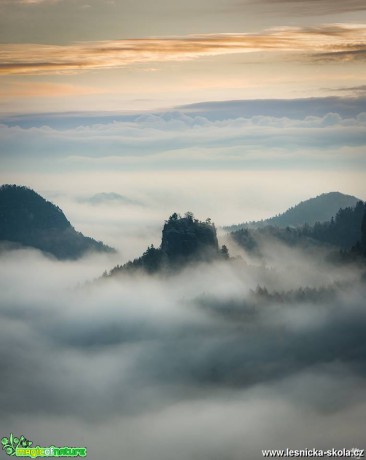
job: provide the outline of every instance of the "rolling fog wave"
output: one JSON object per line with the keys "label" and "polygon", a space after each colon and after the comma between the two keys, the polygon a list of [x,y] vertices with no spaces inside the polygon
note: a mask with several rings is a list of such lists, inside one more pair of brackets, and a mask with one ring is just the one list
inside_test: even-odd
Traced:
{"label": "rolling fog wave", "polygon": [[287,250],[272,246],[271,266],[258,265],[247,259],[192,266],[170,277],[135,275],[87,283],[101,274],[105,259],[92,259],[63,263],[45,258],[35,251],[4,252],[1,256],[0,353],[1,358],[0,407],[3,430],[23,433],[41,445],[53,442],[87,445],[90,459],[111,458],[146,459],[220,459],[261,458],[261,448],[350,447],[363,439],[361,402],[365,395],[366,351],[364,336],[366,317],[364,302],[366,287],[356,269],[327,266],[325,261]]}

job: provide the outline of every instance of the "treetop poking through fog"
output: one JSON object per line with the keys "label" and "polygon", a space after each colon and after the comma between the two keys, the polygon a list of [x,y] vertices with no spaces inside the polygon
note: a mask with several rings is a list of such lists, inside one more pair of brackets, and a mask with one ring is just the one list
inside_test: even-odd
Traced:
{"label": "treetop poking through fog", "polygon": [[174,271],[185,266],[189,263],[194,262],[207,262],[223,258],[228,258],[228,252],[225,245],[219,250],[217,235],[215,226],[208,217],[205,221],[201,221],[195,218],[192,212],[186,212],[184,216],[174,213],[165,222],[162,232],[162,239],[160,248],[155,248],[153,245],[149,246],[142,256],[122,266],[117,266],[111,270],[110,275],[140,269],[152,273],[159,271]]}
{"label": "treetop poking through fog", "polygon": [[172,260],[178,260],[184,258],[210,257],[213,254],[217,255],[218,249],[218,244],[215,227],[209,218],[204,222],[195,219],[193,213],[188,212],[182,217],[175,213],[173,213],[163,227],[161,247],[162,251]]}

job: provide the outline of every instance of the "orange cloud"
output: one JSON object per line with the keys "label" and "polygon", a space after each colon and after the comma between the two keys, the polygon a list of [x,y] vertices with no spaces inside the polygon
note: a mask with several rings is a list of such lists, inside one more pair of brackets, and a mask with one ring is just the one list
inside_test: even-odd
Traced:
{"label": "orange cloud", "polygon": [[26,98],[29,97],[52,97],[75,96],[94,94],[101,94],[107,92],[107,90],[91,87],[84,87],[68,84],[63,84],[44,82],[32,82],[32,84],[24,82],[13,82],[10,84],[5,84],[0,87],[0,97],[4,99],[18,97]]}
{"label": "orange cloud", "polygon": [[74,43],[69,45],[19,44],[3,44],[0,53],[0,75],[23,74],[27,75],[77,72],[85,70],[115,68],[132,65],[138,63],[189,60],[210,56],[240,53],[265,52],[290,52],[301,53],[328,60],[332,58],[345,60],[345,54],[348,60],[363,58],[366,50],[366,25],[344,25],[337,24],[315,27],[270,29],[258,34],[217,34],[193,35],[181,37],[132,39]]}

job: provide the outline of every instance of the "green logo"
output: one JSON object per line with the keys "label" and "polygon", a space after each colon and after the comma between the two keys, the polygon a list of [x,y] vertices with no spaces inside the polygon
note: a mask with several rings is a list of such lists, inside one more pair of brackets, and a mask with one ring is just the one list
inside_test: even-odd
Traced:
{"label": "green logo", "polygon": [[1,441],[3,450],[9,455],[12,456],[16,455],[16,451],[17,447],[27,448],[31,446],[32,442],[28,440],[23,436],[19,438],[13,436],[11,433],[9,438],[5,437],[3,437]]}
{"label": "green logo", "polygon": [[40,457],[86,457],[87,453],[86,447],[67,447],[69,446],[59,447],[54,446],[44,447],[39,446],[31,447],[34,443],[23,436],[15,437],[11,432],[9,438],[5,437],[1,438],[2,448],[9,456],[24,457],[29,457],[33,458]]}

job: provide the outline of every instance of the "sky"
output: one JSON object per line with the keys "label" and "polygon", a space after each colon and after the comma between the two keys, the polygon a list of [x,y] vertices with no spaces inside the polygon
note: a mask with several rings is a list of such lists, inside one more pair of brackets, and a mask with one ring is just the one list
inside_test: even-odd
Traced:
{"label": "sky", "polygon": [[347,2],[323,0],[301,1],[264,0],[256,1],[243,0],[186,2],[160,0],[156,1],[48,0],[0,0],[1,79],[1,113],[9,113],[96,110],[116,111],[164,108],[189,103],[214,100],[272,98],[300,98],[324,96],[354,96],[364,92],[365,26],[365,6],[361,0]]}
{"label": "sky", "polygon": [[[208,214],[219,226],[270,216],[322,192],[339,191],[365,199],[366,97],[365,93],[366,9],[364,1],[294,0],[165,1],[89,0],[0,0],[0,140],[1,182],[28,185],[51,200],[55,197],[76,226],[95,235],[96,228],[88,225],[76,203],[97,193],[118,193],[155,211],[155,223],[175,211],[184,212],[189,209],[203,217]],[[133,213],[129,208],[122,210],[127,221]]]}

